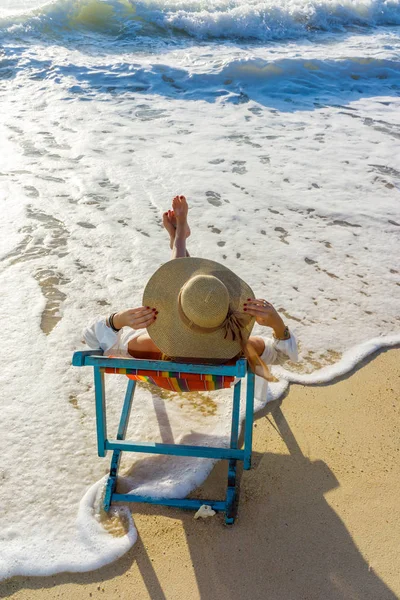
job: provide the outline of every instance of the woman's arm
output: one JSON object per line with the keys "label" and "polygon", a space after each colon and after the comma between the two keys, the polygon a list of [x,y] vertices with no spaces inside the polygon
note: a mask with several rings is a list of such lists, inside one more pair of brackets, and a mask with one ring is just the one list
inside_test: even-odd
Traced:
{"label": "woman's arm", "polygon": [[[136,330],[146,328],[156,320],[156,316],[158,313],[155,308],[145,307],[140,307],[138,308],[130,309],[112,314],[112,318],[115,330],[119,330],[126,326]],[[108,318],[108,326],[110,324]]]}
{"label": "woman's arm", "polygon": [[253,300],[248,300],[244,305],[244,311],[256,318],[256,321],[259,325],[272,328],[273,332],[273,339],[264,339],[265,347],[264,351],[261,356],[266,364],[271,364],[284,362],[288,358],[294,362],[298,361],[297,343],[296,338],[283,321],[281,317],[272,304],[263,299],[257,299]]}
{"label": "woman's arm", "polygon": [[85,340],[88,346],[94,349],[101,348],[105,355],[124,356],[130,356],[128,349],[128,345],[131,340],[145,331],[146,327],[156,319],[156,312],[146,307],[141,307],[134,309],[130,309],[113,314],[107,317],[99,317],[84,329],[83,334]]}
{"label": "woman's arm", "polygon": [[273,306],[272,304],[262,299],[255,299],[253,300],[248,300],[244,305],[244,311],[253,316],[256,317],[256,322],[260,325],[272,328],[274,332],[274,337],[277,339],[287,339],[290,337],[290,333],[288,333],[288,329],[279,314]]}
{"label": "woman's arm", "polygon": [[[294,335],[284,323],[282,319],[274,307],[268,302],[262,299],[256,299],[246,301],[243,311],[255,317],[258,324],[273,328],[273,338],[263,338],[265,345],[261,358],[265,364],[281,364],[289,359],[297,363],[298,357],[297,342]],[[274,396],[269,391],[268,383],[263,376],[263,372],[257,372],[258,367],[256,367],[256,374],[261,376],[255,378],[255,399],[263,404],[269,400],[273,400]]]}

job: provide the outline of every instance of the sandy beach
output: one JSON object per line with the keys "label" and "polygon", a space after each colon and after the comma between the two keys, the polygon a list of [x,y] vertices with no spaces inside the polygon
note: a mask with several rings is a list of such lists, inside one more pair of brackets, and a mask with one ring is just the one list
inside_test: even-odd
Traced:
{"label": "sandy beach", "polygon": [[[400,597],[400,510],[398,500],[400,478],[399,443],[400,379],[400,348],[377,354],[363,363],[351,374],[329,385],[319,386],[292,385],[287,395],[280,401],[271,403],[263,413],[258,413],[255,425],[253,470],[242,473],[239,516],[234,527],[226,528],[220,515],[204,521],[194,521],[192,513],[155,507],[137,506],[134,517],[140,538],[132,550],[118,561],[97,571],[81,574],[66,573],[51,577],[17,577],[0,584],[0,597],[11,597],[16,600],[46,600],[52,598],[85,598],[173,600],[183,599],[292,600],[308,599],[394,600]],[[198,494],[222,494],[225,467],[219,463]]]}

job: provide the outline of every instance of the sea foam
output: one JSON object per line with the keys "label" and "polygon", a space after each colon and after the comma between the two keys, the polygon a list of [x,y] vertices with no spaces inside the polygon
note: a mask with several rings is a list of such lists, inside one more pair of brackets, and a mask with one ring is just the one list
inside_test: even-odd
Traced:
{"label": "sea foam", "polygon": [[212,0],[205,5],[199,0],[152,0],[145,1],[121,0],[55,0],[50,2],[20,3],[19,11],[3,10],[4,24],[10,26],[17,23],[27,31],[35,31],[45,35],[67,30],[83,28],[113,35],[149,35],[158,36],[164,33],[175,36],[188,35],[196,39],[234,39],[267,41],[308,36],[312,32],[340,32],[348,29],[398,25],[400,21],[400,0],[305,0],[236,0],[230,3],[223,0]]}

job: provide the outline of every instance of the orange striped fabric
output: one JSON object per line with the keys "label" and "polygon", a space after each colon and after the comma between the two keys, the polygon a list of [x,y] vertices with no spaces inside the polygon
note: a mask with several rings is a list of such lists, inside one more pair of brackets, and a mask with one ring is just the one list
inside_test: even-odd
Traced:
{"label": "orange striped fabric", "polygon": [[123,374],[136,381],[150,383],[164,389],[177,392],[202,391],[212,391],[220,389],[229,388],[234,380],[234,376],[223,376],[167,371],[154,371],[134,369],[112,368],[107,367],[102,370],[106,373],[113,374]]}

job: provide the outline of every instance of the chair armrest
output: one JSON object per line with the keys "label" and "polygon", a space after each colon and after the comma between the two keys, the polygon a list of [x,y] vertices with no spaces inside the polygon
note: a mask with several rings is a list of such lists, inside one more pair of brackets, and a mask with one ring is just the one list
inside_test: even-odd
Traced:
{"label": "chair armrest", "polygon": [[235,376],[241,378],[245,377],[247,370],[247,363],[246,359],[239,359],[235,364],[229,365],[196,364],[184,363],[176,363],[173,361],[160,361],[137,359],[103,357],[103,352],[100,348],[99,350],[79,351],[74,353],[72,361],[72,365],[77,367],[90,366],[105,368],[140,369],[156,371],[158,370],[162,371],[166,370],[171,371],[206,374],[227,375]]}
{"label": "chair armrest", "polygon": [[77,367],[81,367],[85,365],[85,361],[86,357],[93,356],[103,356],[103,350],[101,349],[95,349],[97,350],[78,351],[74,352],[72,359],[72,365]]}

